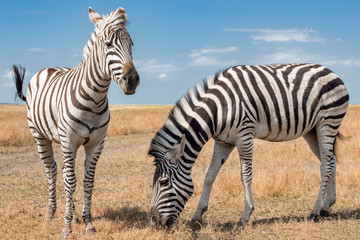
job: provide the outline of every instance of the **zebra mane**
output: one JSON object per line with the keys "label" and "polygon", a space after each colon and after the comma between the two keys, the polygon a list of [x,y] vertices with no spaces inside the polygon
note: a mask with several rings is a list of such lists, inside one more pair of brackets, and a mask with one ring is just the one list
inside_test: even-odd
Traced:
{"label": "zebra mane", "polygon": [[83,60],[84,62],[92,50],[98,35],[102,32],[106,31],[107,33],[108,34],[112,32],[116,32],[121,29],[125,29],[127,21],[127,16],[125,10],[122,8],[118,8],[118,9],[114,11],[107,15],[103,16],[103,19],[100,26],[100,29],[96,28],[95,30],[86,44],[83,49]]}
{"label": "zebra mane", "polygon": [[200,106],[194,106],[193,99],[196,98],[198,102],[202,101],[201,95],[206,94],[211,87],[216,84],[219,75],[225,72],[224,71],[220,71],[214,75],[210,76],[198,83],[186,93],[183,97],[178,100],[173,108],[170,112],[168,117],[163,126],[156,134],[152,141],[149,149],[148,154],[155,157],[154,164],[158,163],[159,159],[162,159],[166,153],[170,150],[172,146],[176,144],[181,138],[184,133],[174,125],[174,120],[178,120],[184,118],[180,114],[184,113],[185,106],[192,106],[193,110]]}

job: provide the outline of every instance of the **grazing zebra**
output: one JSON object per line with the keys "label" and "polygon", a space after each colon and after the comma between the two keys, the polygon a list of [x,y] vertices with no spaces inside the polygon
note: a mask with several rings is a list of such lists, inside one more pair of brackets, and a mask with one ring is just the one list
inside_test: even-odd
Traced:
{"label": "grazing zebra", "polygon": [[344,84],[333,72],[321,65],[309,64],[287,64],[283,65],[245,66],[236,66],[220,72],[199,84],[180,99],[170,113],[164,125],[153,139],[148,153],[153,156],[156,168],[153,180],[153,195],[151,205],[151,211],[152,221],[163,226],[171,226],[175,221],[195,189],[190,174],[193,165],[202,147],[211,137],[215,140],[212,160],[206,172],[203,189],[200,200],[192,220],[200,221],[203,214],[207,209],[212,185],[221,167],[236,145],[240,157],[241,167],[241,177],[245,192],[245,206],[243,214],[238,223],[238,227],[247,224],[254,209],[251,190],[253,139],[257,138],[275,142],[292,140],[303,136],[316,156],[320,159],[321,181],[319,193],[314,208],[311,213],[310,218],[318,221],[318,217],[328,214],[331,206],[335,203],[335,179],[336,159],[334,153],[334,144],[341,122],[345,115],[348,105],[349,96]]}
{"label": "grazing zebra", "polygon": [[77,149],[83,144],[86,153],[84,183],[84,201],[82,217],[85,223],[86,234],[93,234],[95,229],[92,223],[91,212],[91,198],[93,189],[96,165],[104,145],[104,140],[110,118],[107,95],[112,78],[120,86],[125,94],[134,94],[139,82],[139,77],[132,61],[132,41],[126,29],[127,16],[124,9],[119,8],[103,18],[89,7],[89,17],[95,25],[95,31],[84,49],[84,58],[80,65],[72,69],[68,68],[45,68],[34,75],[29,84],[26,97],[21,93],[25,70],[14,66],[14,73],[19,97],[26,102],[30,130],[38,145],[38,152],[45,165],[49,186],[49,201],[46,219],[53,218],[56,208],[56,189],[57,165],[53,157],[52,142],[60,143],[64,161],[63,170],[63,177],[65,185],[66,197],[65,226],[61,234],[66,238],[71,232],[71,223],[75,209],[73,201],[73,194],[77,183],[75,173],[75,160]]}

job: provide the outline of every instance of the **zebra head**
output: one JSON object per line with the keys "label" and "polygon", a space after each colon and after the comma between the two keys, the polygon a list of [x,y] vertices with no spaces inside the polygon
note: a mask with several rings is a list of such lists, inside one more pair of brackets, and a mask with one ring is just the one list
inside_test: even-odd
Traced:
{"label": "zebra head", "polygon": [[126,95],[134,94],[139,83],[140,79],[132,59],[132,49],[133,43],[126,29],[127,16],[125,11],[123,8],[119,8],[103,18],[90,7],[89,10],[89,17],[95,25],[95,34],[99,43],[99,50],[98,51],[102,53],[103,59],[99,56],[100,68],[120,86]]}
{"label": "zebra head", "polygon": [[194,190],[194,186],[190,176],[190,172],[182,162],[183,155],[185,147],[185,137],[183,136],[178,144],[176,144],[170,149],[164,153],[157,152],[150,149],[149,153],[155,157],[155,164],[156,168],[153,179],[153,195],[151,205],[151,213],[152,223],[164,227],[170,227],[173,225],[183,209],[187,201],[192,195]]}

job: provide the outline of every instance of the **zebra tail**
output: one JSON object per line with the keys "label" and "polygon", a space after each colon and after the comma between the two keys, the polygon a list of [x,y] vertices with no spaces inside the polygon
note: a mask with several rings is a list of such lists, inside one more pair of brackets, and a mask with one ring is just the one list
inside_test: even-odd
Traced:
{"label": "zebra tail", "polygon": [[17,98],[17,97],[24,101],[26,101],[26,96],[24,96],[22,91],[25,74],[26,70],[21,65],[15,66],[17,65],[13,65],[14,79],[16,87],[16,91],[17,90],[15,98]]}
{"label": "zebra tail", "polygon": [[333,152],[336,157],[338,163],[339,161],[339,160],[337,156],[338,156],[338,150],[337,152],[338,146],[338,141],[341,140],[349,140],[349,137],[344,136],[341,132],[340,134],[340,131],[339,131],[336,136],[335,141],[334,139]]}

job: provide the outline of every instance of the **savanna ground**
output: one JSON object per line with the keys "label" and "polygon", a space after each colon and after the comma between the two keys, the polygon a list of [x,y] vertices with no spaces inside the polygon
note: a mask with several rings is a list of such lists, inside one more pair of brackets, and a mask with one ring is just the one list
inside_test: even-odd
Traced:
{"label": "savanna ground", "polygon": [[[205,145],[193,168],[192,175],[195,186],[195,192],[188,202],[177,225],[170,231],[153,228],[148,217],[152,192],[153,159],[147,155],[149,144],[156,131],[161,127],[172,106],[111,106],[112,116],[104,149],[97,166],[95,184],[92,202],[92,213],[97,233],[91,237],[84,237],[84,223],[74,224],[71,238],[76,239],[311,239],[360,239],[360,150],[359,146],[360,106],[350,106],[341,130],[346,139],[338,141],[337,188],[337,202],[332,208],[331,216],[316,223],[306,220],[316,200],[320,182],[319,162],[310,150],[303,139],[281,143],[273,143],[256,140],[253,161],[253,182],[252,186],[255,208],[250,225],[240,230],[235,228],[244,206],[244,195],[240,177],[239,159],[235,150],[221,170],[214,184],[208,211],[204,216],[201,228],[193,229],[189,223],[192,215],[195,211],[201,192],[204,175],[212,154],[212,140]],[[1,105],[0,110],[0,239],[59,239],[64,222],[65,196],[61,172],[62,164],[59,146],[55,146],[55,155],[58,165],[57,197],[58,207],[54,220],[45,221],[48,197],[48,186],[44,167],[38,156],[35,143],[30,134],[27,126],[25,106]],[[78,152],[76,165],[77,187],[75,194],[76,214],[81,217],[84,152],[82,148]]]}

